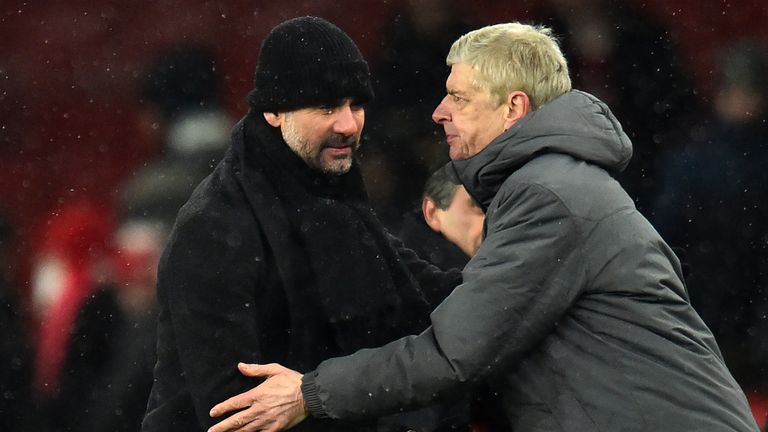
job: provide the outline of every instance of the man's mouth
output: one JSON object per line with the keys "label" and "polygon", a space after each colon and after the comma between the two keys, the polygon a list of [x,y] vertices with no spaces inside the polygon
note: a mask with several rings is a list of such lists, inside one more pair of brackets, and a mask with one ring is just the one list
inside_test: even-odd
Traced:
{"label": "man's mouth", "polygon": [[346,150],[351,149],[351,146],[347,145],[343,145],[345,146],[326,146],[324,149],[335,151],[342,150]]}
{"label": "man's mouth", "polygon": [[345,137],[335,136],[325,141],[323,148],[326,149],[342,149],[353,148],[355,143],[355,137]]}
{"label": "man's mouth", "polygon": [[352,151],[352,146],[348,145],[343,145],[341,146],[325,146],[323,150],[325,153],[330,155],[333,157],[345,157],[351,155]]}
{"label": "man's mouth", "polygon": [[324,147],[326,148],[335,149],[339,149],[350,148],[351,146],[350,144],[346,143],[336,143],[332,144],[329,144]]}

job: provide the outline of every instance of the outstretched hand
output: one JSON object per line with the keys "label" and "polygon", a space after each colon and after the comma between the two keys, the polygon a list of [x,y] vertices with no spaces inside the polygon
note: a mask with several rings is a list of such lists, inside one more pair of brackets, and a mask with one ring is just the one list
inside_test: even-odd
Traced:
{"label": "outstretched hand", "polygon": [[307,417],[303,396],[301,392],[302,374],[275,363],[263,365],[239,363],[238,368],[242,374],[251,377],[267,377],[266,381],[250,390],[230,398],[212,408],[210,412],[210,417],[218,417],[234,411],[238,411],[210,428],[208,432],[250,431],[261,431],[274,432],[293,427]]}

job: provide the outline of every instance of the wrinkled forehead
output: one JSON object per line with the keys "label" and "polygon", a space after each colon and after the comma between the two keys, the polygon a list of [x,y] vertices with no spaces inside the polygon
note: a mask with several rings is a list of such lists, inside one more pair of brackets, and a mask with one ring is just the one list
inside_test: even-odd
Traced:
{"label": "wrinkled forehead", "polygon": [[458,63],[451,66],[451,71],[446,81],[446,89],[449,94],[466,93],[476,93],[485,91],[484,87],[477,81],[475,71],[473,67],[467,64],[462,63]]}

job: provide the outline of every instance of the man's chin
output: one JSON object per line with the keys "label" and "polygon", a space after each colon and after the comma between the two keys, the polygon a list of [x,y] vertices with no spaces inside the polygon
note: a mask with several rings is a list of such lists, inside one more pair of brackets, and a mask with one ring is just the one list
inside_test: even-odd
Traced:
{"label": "man's chin", "polygon": [[352,164],[352,157],[349,158],[333,159],[326,161],[324,161],[321,167],[322,172],[333,175],[341,175],[346,173],[350,171]]}

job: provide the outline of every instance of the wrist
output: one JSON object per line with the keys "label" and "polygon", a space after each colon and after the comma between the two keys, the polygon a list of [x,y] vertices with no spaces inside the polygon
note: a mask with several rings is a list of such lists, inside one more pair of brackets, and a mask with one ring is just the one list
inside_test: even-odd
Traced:
{"label": "wrist", "polygon": [[315,381],[317,374],[315,371],[303,374],[301,387],[302,399],[306,413],[309,415],[316,418],[328,418],[329,416],[325,411],[323,404],[318,394],[319,390]]}
{"label": "wrist", "polygon": [[[300,400],[302,412],[304,416],[308,416],[309,414],[307,407],[306,400],[303,395],[302,389],[300,385],[299,390],[299,395],[298,395]],[[303,384],[303,381],[304,375],[301,375],[300,380]]]}

